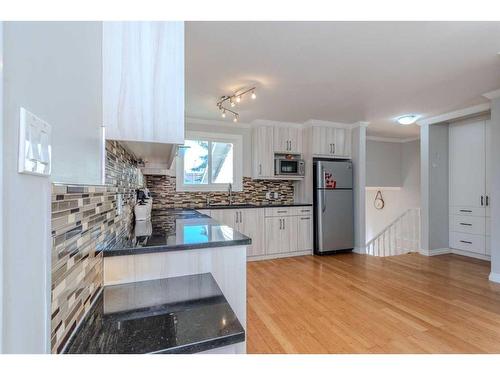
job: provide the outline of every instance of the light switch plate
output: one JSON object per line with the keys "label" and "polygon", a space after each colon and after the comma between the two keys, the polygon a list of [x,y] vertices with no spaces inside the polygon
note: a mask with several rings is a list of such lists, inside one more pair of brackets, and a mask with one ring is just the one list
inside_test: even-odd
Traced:
{"label": "light switch plate", "polygon": [[51,172],[51,126],[46,122],[25,109],[21,107],[20,112],[19,152],[18,172],[21,173],[45,176],[49,176]]}

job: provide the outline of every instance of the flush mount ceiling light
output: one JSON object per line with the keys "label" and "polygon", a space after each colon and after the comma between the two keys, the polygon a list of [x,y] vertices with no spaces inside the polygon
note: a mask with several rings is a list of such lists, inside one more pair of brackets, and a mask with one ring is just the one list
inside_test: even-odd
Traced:
{"label": "flush mount ceiling light", "polygon": [[416,121],[419,117],[418,115],[410,114],[408,115],[406,115],[398,117],[396,120],[400,125],[410,125],[416,122]]}
{"label": "flush mount ceiling light", "polygon": [[251,94],[251,99],[256,100],[256,92],[255,94],[256,87],[252,87],[243,91],[239,91],[234,94],[229,96],[227,95],[221,96],[220,100],[217,102],[216,107],[220,110],[222,118],[226,118],[226,113],[229,113],[233,115],[233,122],[237,122],[239,118],[239,113],[230,109],[230,108],[226,107],[227,105],[233,108],[238,104],[239,104],[243,101],[243,97],[248,94]]}

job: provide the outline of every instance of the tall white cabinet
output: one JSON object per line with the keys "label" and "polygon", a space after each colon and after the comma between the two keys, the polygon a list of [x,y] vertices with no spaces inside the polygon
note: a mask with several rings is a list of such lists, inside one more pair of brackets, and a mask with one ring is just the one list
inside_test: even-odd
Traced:
{"label": "tall white cabinet", "polygon": [[102,58],[103,62],[103,123],[106,129],[106,138],[115,140],[177,144],[183,144],[184,137],[184,22],[103,22]]}
{"label": "tall white cabinet", "polygon": [[482,118],[458,121],[449,125],[449,183],[450,229],[449,236],[450,248],[463,251],[467,253],[476,254],[487,257],[490,255],[490,208],[491,199],[489,181],[491,162],[489,157],[491,146],[489,140],[490,120]]}

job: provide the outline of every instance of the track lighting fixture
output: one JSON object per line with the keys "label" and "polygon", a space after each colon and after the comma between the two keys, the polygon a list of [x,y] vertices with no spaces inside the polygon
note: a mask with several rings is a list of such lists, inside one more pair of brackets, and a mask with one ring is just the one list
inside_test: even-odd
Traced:
{"label": "track lighting fixture", "polygon": [[241,90],[232,95],[228,96],[222,96],[216,104],[221,113],[222,118],[226,118],[226,112],[230,112],[233,116],[233,122],[238,122],[239,117],[238,113],[224,106],[224,104],[228,101],[231,108],[235,107],[237,103],[241,103],[243,96],[247,94],[251,93],[251,97],[254,101],[256,99],[255,86],[246,90],[242,91]]}

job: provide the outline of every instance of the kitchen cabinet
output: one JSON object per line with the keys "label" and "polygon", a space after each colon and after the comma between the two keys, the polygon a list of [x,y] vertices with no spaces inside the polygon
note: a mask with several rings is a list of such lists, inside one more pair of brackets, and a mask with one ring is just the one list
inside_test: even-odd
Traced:
{"label": "kitchen cabinet", "polygon": [[274,146],[273,140],[274,134],[273,127],[265,126],[259,126],[261,127],[254,128],[252,134],[253,165],[252,172],[252,177],[255,179],[274,178],[274,152],[273,148]]}
{"label": "kitchen cabinet", "polygon": [[225,225],[229,226],[252,239],[252,244],[247,247],[247,256],[255,256],[262,255],[266,252],[263,246],[264,218],[263,209],[215,209],[210,211],[210,216],[214,219]]}
{"label": "kitchen cabinet", "polygon": [[290,127],[275,126],[273,130],[273,148],[274,152],[289,153],[302,153],[302,129]]}
{"label": "kitchen cabinet", "polygon": [[303,251],[306,250],[312,250],[313,237],[313,233],[312,216],[308,215],[309,216],[299,216],[297,219],[297,250]]}
{"label": "kitchen cabinet", "polygon": [[312,154],[316,156],[333,157],[350,158],[351,154],[351,133],[350,129],[325,126],[313,126],[311,130],[312,132]]}
{"label": "kitchen cabinet", "polygon": [[477,118],[454,122],[449,125],[449,196],[450,230],[449,236],[450,246],[452,248],[483,255],[488,255],[489,251],[490,231],[490,174],[491,166],[490,121],[483,118]]}
{"label": "kitchen cabinet", "polygon": [[184,144],[184,22],[103,22],[102,58],[103,62],[103,124],[106,129],[106,138],[115,140],[177,144]]}

